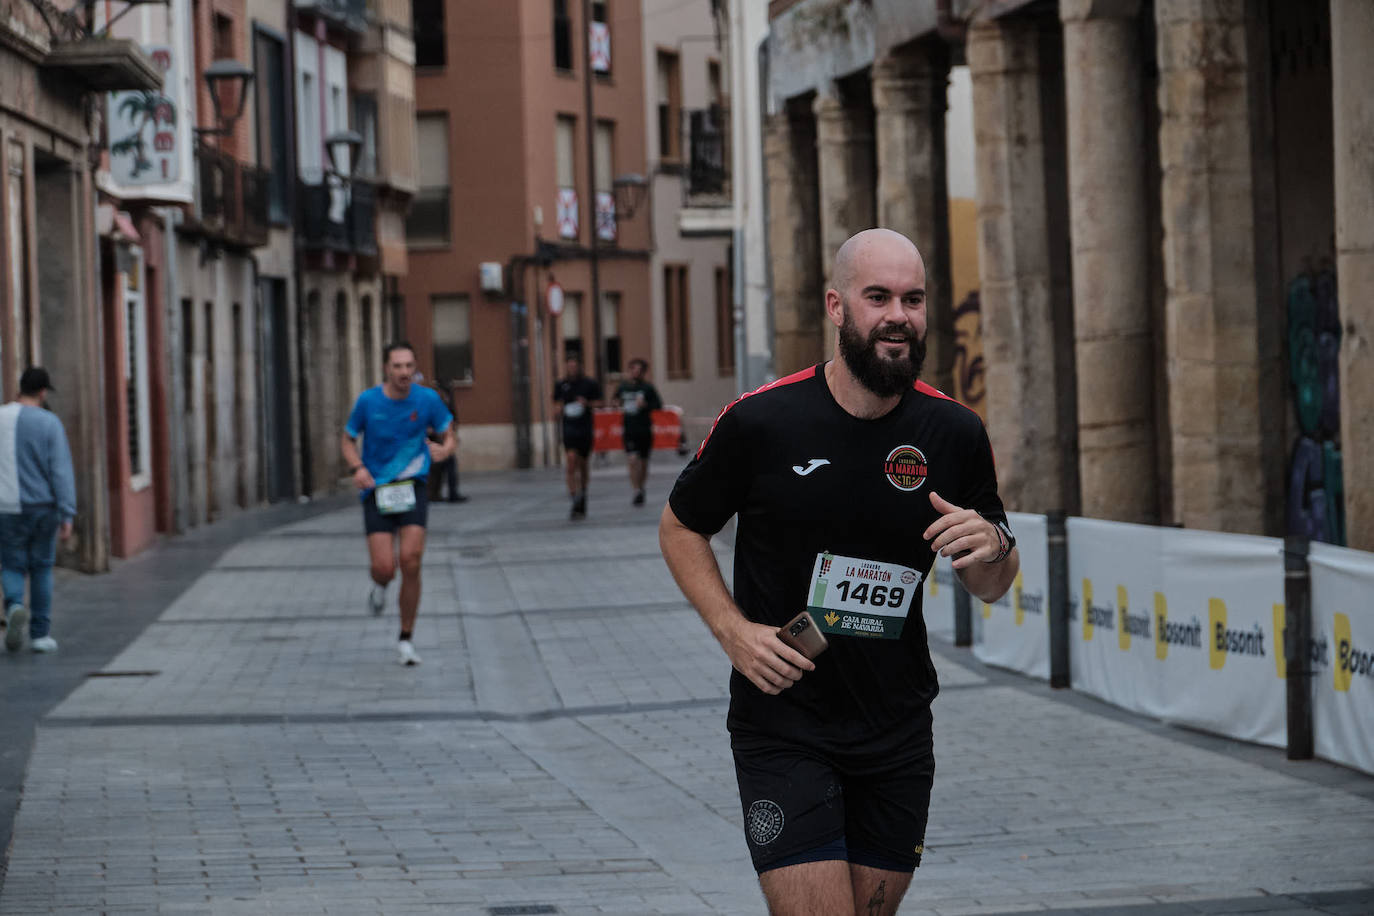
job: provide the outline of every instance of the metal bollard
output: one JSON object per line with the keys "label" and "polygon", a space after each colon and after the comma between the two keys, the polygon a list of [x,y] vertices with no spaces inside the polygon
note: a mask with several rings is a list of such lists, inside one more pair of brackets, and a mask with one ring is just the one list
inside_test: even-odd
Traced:
{"label": "metal bollard", "polygon": [[1066,515],[1061,509],[1047,513],[1049,631],[1050,649],[1050,686],[1057,688],[1068,688],[1071,684],[1069,648],[1068,589],[1068,561]]}
{"label": "metal bollard", "polygon": [[1308,557],[1310,546],[1308,538],[1301,536],[1287,536],[1284,541],[1285,607],[1285,629],[1283,636],[1286,681],[1287,733],[1287,757],[1291,760],[1310,760],[1314,754],[1312,708],[1311,584]]}
{"label": "metal bollard", "polygon": [[958,647],[970,647],[973,641],[972,624],[972,598],[956,574],[954,578],[955,589],[954,594],[954,644]]}

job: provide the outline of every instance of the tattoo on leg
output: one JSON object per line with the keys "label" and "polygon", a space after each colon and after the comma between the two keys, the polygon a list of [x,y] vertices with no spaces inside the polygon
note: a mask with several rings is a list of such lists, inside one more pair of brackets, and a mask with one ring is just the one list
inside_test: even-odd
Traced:
{"label": "tattoo on leg", "polygon": [[882,906],[885,901],[885,880],[879,882],[879,884],[867,903],[866,907],[867,911],[870,916],[879,916],[882,911]]}

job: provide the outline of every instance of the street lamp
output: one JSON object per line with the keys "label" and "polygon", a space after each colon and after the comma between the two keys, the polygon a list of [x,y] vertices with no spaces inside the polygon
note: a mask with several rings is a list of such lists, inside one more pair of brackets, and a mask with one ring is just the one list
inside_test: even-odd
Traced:
{"label": "street lamp", "polygon": [[333,174],[346,181],[352,170],[364,140],[358,132],[346,129],[331,134],[324,139]]}
{"label": "street lamp", "polygon": [[628,173],[616,177],[612,183],[616,219],[631,219],[643,200],[647,192],[648,182],[644,176],[636,173]]}
{"label": "street lamp", "polygon": [[[254,78],[253,72],[240,61],[232,59],[221,59],[211,63],[202,75],[208,88],[215,119],[216,127],[196,128],[195,132],[198,137],[207,135],[222,136],[231,134],[235,123],[242,114],[246,104],[248,89]],[[235,102],[230,105],[231,113],[226,113],[222,107],[222,92]]]}

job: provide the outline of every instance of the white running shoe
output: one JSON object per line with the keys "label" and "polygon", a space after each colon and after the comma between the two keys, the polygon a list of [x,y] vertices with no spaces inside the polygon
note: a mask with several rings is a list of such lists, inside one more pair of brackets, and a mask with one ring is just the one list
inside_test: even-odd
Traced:
{"label": "white running shoe", "polygon": [[368,599],[368,606],[374,616],[381,616],[385,607],[386,587],[377,584],[373,584]]}
{"label": "white running shoe", "polygon": [[402,640],[398,642],[398,654],[400,664],[404,666],[417,666],[421,664],[421,659],[409,640]]}
{"label": "white running shoe", "polygon": [[28,636],[29,620],[29,610],[21,604],[13,604],[7,609],[6,618],[5,647],[11,652],[18,651],[23,645]]}
{"label": "white running shoe", "polygon": [[50,636],[45,636],[33,640],[31,644],[32,651],[36,653],[52,653],[57,651],[58,645],[55,639]]}

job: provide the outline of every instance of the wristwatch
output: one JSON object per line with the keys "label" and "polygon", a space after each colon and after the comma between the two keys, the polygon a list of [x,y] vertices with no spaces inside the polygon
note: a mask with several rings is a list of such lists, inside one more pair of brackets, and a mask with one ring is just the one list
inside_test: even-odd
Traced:
{"label": "wristwatch", "polygon": [[999,551],[995,558],[984,562],[991,563],[996,563],[1004,561],[1016,544],[1016,539],[1009,526],[1005,520],[996,520],[984,516],[985,520],[989,521],[994,527],[999,539]]}

